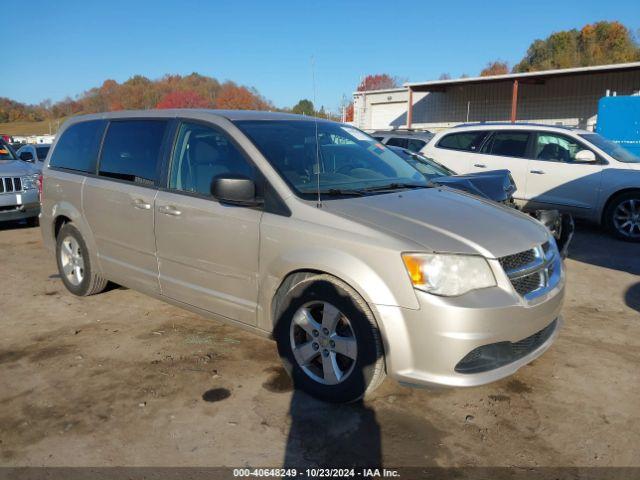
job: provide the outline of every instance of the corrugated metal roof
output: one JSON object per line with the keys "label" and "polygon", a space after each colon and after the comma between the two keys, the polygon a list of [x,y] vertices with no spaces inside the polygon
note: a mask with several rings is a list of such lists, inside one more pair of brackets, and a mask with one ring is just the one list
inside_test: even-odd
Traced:
{"label": "corrugated metal roof", "polygon": [[632,62],[627,63],[571,68],[541,71],[509,74],[481,77],[473,77],[443,80],[438,80],[422,82],[409,82],[402,85],[414,89],[422,87],[440,87],[463,84],[494,82],[530,78],[532,79],[566,75],[605,72],[624,70],[640,69],[640,62]]}

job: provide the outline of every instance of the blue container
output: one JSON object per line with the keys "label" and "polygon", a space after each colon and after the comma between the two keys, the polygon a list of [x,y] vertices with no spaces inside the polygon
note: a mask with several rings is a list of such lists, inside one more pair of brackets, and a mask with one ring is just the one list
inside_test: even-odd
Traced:
{"label": "blue container", "polygon": [[640,157],[640,96],[609,96],[600,99],[598,105],[598,115],[596,129],[597,133],[619,144],[636,155]]}

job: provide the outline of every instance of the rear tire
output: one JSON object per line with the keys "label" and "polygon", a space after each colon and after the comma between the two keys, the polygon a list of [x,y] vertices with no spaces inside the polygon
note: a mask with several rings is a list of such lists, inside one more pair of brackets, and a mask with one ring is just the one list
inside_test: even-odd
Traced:
{"label": "rear tire", "polygon": [[75,295],[80,296],[87,296],[96,294],[102,292],[105,288],[108,281],[96,273],[92,267],[88,250],[85,242],[80,233],[75,226],[70,223],[66,223],[61,228],[57,236],[56,251],[56,257],[60,276],[66,288]]}
{"label": "rear tire", "polygon": [[615,237],[621,240],[632,242],[640,242],[640,191],[632,191],[616,196],[609,204],[604,214],[603,223],[607,230]]}
{"label": "rear tire", "polygon": [[276,315],[277,323],[274,332],[279,352],[285,368],[293,380],[295,387],[319,399],[330,402],[341,403],[357,401],[380,385],[385,377],[384,354],[379,331],[372,313],[364,300],[349,286],[335,277],[325,274],[308,276],[293,284],[278,302]]}

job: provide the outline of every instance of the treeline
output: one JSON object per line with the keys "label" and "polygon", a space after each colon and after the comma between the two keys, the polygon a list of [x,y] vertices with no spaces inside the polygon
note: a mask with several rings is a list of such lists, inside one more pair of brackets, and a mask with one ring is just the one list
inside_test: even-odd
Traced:
{"label": "treeline", "polygon": [[74,99],[69,97],[54,103],[48,100],[36,105],[29,105],[0,97],[0,123],[19,121],[37,121],[60,118],[81,113],[94,113],[108,111],[135,109],[168,108],[207,108],[230,109],[275,110],[274,105],[253,88],[238,85],[229,81],[221,83],[214,78],[193,73],[187,76],[175,75],[167,75],[158,80],[151,80],[141,75],[137,75],[122,83],[110,79],[104,81],[101,86],[90,89]]}
{"label": "treeline", "polygon": [[[529,47],[523,59],[510,70],[514,73],[529,72],[567,68],[631,62],[640,61],[640,46],[630,30],[619,22],[602,21],[586,25],[579,30],[574,29],[552,33],[545,39],[536,39]],[[509,63],[498,60],[490,63],[481,71],[480,76],[489,76],[509,73]]]}

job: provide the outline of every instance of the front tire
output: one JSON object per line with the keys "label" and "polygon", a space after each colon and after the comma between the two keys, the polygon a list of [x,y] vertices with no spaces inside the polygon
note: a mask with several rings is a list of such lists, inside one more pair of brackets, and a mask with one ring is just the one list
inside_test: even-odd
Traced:
{"label": "front tire", "polygon": [[619,195],[612,200],[607,208],[604,217],[605,228],[615,237],[622,240],[633,242],[640,242],[640,191],[634,191]]}
{"label": "front tire", "polygon": [[348,285],[331,275],[312,275],[294,283],[279,301],[275,336],[281,358],[296,387],[315,397],[325,401],[339,403],[356,401],[379,386],[385,378],[384,355],[378,327],[371,311],[364,300]]}
{"label": "front tire", "polygon": [[87,247],[82,236],[75,226],[69,223],[65,223],[58,233],[56,247],[56,257],[60,276],[66,288],[75,295],[80,296],[88,296],[102,292],[108,283],[106,279],[97,274],[92,267]]}

